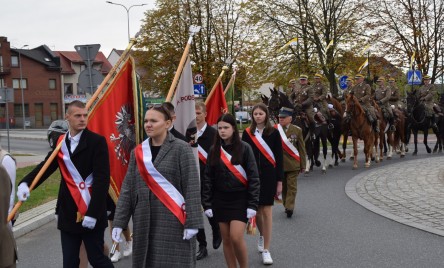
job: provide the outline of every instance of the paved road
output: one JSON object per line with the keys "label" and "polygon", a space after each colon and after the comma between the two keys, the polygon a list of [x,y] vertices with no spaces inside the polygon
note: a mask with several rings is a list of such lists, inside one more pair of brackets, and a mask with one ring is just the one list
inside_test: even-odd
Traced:
{"label": "paved road", "polygon": [[[443,159],[442,155],[426,155],[422,145],[418,157],[408,155],[405,160],[394,159],[375,164],[369,169],[352,170],[350,160],[338,167],[327,171],[327,175],[322,175],[319,169],[306,177],[302,176],[299,180],[296,213],[292,219],[286,219],[282,205],[274,206],[274,233],[271,251],[276,267],[442,267],[444,263],[443,245],[444,237],[402,224],[368,210],[348,197],[344,189],[351,192],[352,186],[361,194],[357,200],[371,202],[366,196],[378,200],[376,191],[371,192],[371,185],[391,186],[392,193],[396,193],[396,187],[392,187],[395,173],[404,172],[412,175],[406,180],[409,187],[403,188],[405,184],[398,180],[398,186],[404,190],[406,201],[411,192],[423,187],[423,195],[434,189],[420,185],[424,182],[430,182],[436,174],[431,171],[438,168],[431,163],[442,163]],[[60,267],[61,261],[59,235],[53,222],[17,240],[21,258],[18,267]],[[222,250],[209,249],[209,257],[198,262],[198,267],[225,267]],[[261,257],[256,251],[256,237],[246,236],[251,267],[261,267]],[[423,210],[427,213],[427,196],[418,194],[416,201],[420,209],[413,208],[419,213]],[[115,267],[129,267],[130,257],[118,262]],[[425,179],[414,180],[414,175],[427,170]],[[435,199],[437,211],[444,206],[440,199]],[[386,196],[384,190],[388,187],[377,187],[380,194]],[[367,193],[358,191],[363,188],[368,189]],[[443,184],[436,180],[431,183]],[[364,161],[360,158],[360,167]],[[411,163],[412,159],[418,160]],[[352,179],[351,184],[346,184]]]}

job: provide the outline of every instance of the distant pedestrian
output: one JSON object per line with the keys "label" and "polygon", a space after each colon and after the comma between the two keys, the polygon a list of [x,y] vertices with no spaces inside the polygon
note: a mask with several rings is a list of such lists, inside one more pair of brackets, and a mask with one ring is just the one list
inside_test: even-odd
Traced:
{"label": "distant pedestrian", "polygon": [[162,106],[154,106],[145,113],[144,128],[148,138],[135,148],[132,152],[127,173],[123,182],[114,217],[112,235],[112,239],[116,242],[121,242],[121,232],[127,227],[131,216],[133,220],[133,267],[175,267],[179,268],[196,267],[196,241],[194,237],[203,226],[203,218],[201,212],[201,204],[197,163],[191,147],[185,142],[174,137],[168,130],[172,124],[172,118],[170,112]]}
{"label": "distant pedestrian", "polygon": [[[79,268],[79,249],[83,240],[89,261],[93,267],[113,267],[112,261],[103,253],[104,237],[104,231],[107,226],[106,199],[110,181],[110,175],[108,149],[105,138],[87,129],[88,111],[82,101],[73,101],[68,106],[66,117],[69,127],[68,132],[59,139],[62,144],[59,152],[42,176],[37,186],[41,185],[53,172],[60,168],[62,178],[60,184],[60,188],[56,206],[57,226],[60,231],[63,257],[63,267]],[[17,194],[19,201],[26,201],[30,195],[29,187],[50,156],[52,152],[49,152],[45,160],[36,166],[19,184]]]}
{"label": "distant pedestrian", "polygon": [[260,186],[259,205],[256,217],[257,226],[259,231],[258,246],[258,250],[262,255],[262,259],[263,263],[268,265],[274,263],[270,252],[270,248],[272,233],[272,207],[276,196],[280,196],[282,192],[282,180],[284,176],[283,169],[283,155],[281,139],[279,131],[271,126],[268,108],[262,103],[253,106],[251,114],[252,120],[252,124],[243,133],[242,140],[248,143],[251,147],[258,167],[260,182]]}
{"label": "distant pedestrian", "polygon": [[227,265],[227,267],[232,268],[237,267],[244,268],[248,267],[248,257],[246,245],[244,238],[247,220],[255,216],[258,206],[260,185],[258,172],[256,162],[251,147],[246,143],[241,141],[234,116],[230,114],[224,114],[217,120],[217,126],[218,134],[208,155],[207,164],[205,171],[203,195],[203,204],[206,216],[210,218],[214,217],[219,224],[222,236],[224,254]]}

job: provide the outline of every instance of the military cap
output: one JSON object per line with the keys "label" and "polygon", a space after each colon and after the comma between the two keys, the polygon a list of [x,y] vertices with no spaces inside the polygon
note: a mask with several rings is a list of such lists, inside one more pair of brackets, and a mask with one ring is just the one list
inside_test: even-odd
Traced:
{"label": "military cap", "polygon": [[278,117],[285,117],[292,116],[293,112],[293,109],[291,108],[286,107],[282,107],[279,111]]}
{"label": "military cap", "polygon": [[428,75],[425,75],[423,78],[423,80],[429,80],[432,78]]}
{"label": "military cap", "polygon": [[296,82],[296,80],[294,79],[292,79],[288,82],[291,84],[297,83]]}
{"label": "military cap", "polygon": [[322,78],[322,75],[318,73],[317,72],[314,76],[314,78]]}
{"label": "military cap", "polygon": [[385,78],[383,77],[379,77],[377,80],[377,82],[385,82]]}
{"label": "military cap", "polygon": [[395,78],[389,78],[389,82],[395,82]]}
{"label": "military cap", "polygon": [[354,81],[350,78],[347,78],[346,80],[347,82],[351,82]]}
{"label": "military cap", "polygon": [[363,78],[365,77],[361,74],[356,74],[355,77],[355,79],[359,78]]}
{"label": "military cap", "polygon": [[299,78],[299,80],[307,80],[308,78],[308,76],[304,74],[301,74]]}

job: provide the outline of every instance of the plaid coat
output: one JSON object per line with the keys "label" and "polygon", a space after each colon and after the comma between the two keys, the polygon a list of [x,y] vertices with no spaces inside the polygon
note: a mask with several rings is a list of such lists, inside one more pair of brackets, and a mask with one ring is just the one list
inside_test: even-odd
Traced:
{"label": "plaid coat", "polygon": [[200,189],[197,164],[191,148],[187,143],[175,138],[169,132],[153,164],[158,171],[177,188],[185,198],[187,219],[184,227],[179,221],[160,201],[150,190],[141,176],[138,169],[134,152],[132,152],[128,170],[122,185],[113,223],[114,227],[125,228],[132,215],[134,232],[133,243],[133,267],[195,267],[195,252],[196,242],[195,238],[188,240],[183,240],[183,234],[184,228],[196,229],[203,228],[203,221],[201,209]]}

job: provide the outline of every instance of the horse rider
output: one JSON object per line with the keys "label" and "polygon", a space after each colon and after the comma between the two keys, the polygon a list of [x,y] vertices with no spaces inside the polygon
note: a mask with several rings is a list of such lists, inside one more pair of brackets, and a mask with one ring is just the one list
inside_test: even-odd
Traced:
{"label": "horse rider", "polygon": [[299,82],[300,86],[298,90],[295,86],[290,97],[294,103],[295,108],[298,110],[303,110],[307,116],[309,123],[309,127],[313,136],[314,134],[315,124],[313,106],[313,97],[314,95],[312,87],[308,83],[308,76],[303,74],[299,78]]}
{"label": "horse rider", "polygon": [[391,91],[391,95],[389,101],[390,105],[392,105],[396,108],[403,110],[403,104],[400,99],[400,91],[397,86],[395,78],[389,78],[389,86]]}
{"label": "horse rider", "polygon": [[378,104],[382,111],[383,116],[386,122],[387,122],[391,125],[390,126],[389,130],[393,132],[395,131],[394,118],[392,109],[390,105],[389,100],[391,96],[391,89],[387,86],[385,84],[385,78],[381,77],[377,79],[377,87],[375,91],[375,95],[374,98],[377,104]]}
{"label": "horse rider", "polygon": [[366,114],[369,121],[373,126],[375,132],[379,133],[379,120],[376,114],[375,108],[371,105],[371,87],[367,84],[364,81],[364,75],[360,74],[355,75],[356,85],[352,87],[351,91],[349,92],[352,94],[358,99],[362,106]]}
{"label": "horse rider", "polygon": [[[327,122],[330,122],[330,119],[331,119],[329,111],[328,104],[326,98],[329,93],[331,97],[331,93],[330,90],[321,82],[322,75],[318,73],[314,75],[314,82],[312,86],[314,95],[313,99],[314,103],[313,104],[314,106],[319,108],[322,114],[324,115]],[[330,130],[334,126],[330,123],[329,126]]]}
{"label": "horse rider", "polygon": [[430,118],[432,123],[432,127],[433,129],[437,129],[436,120],[435,121],[434,101],[437,95],[437,91],[434,84],[431,84],[431,78],[429,75],[425,75],[423,78],[424,85],[417,91],[417,96],[420,102],[424,104],[425,107],[426,117]]}

